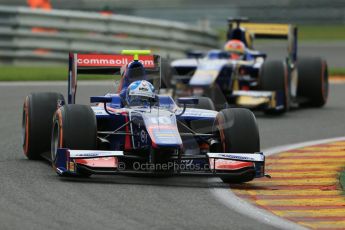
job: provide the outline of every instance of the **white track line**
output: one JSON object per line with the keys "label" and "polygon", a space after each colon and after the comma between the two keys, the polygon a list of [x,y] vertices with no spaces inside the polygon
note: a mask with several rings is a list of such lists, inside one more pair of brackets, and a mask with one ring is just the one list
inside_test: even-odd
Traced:
{"label": "white track line", "polygon": [[[244,200],[236,196],[230,189],[226,188],[210,188],[211,192],[216,198],[216,199],[229,208],[249,217],[261,222],[267,224],[271,225],[280,229],[308,229],[291,221],[284,219],[256,206],[251,204]],[[282,152],[305,147],[315,145],[321,144],[338,141],[345,141],[345,135],[344,137],[340,137],[310,141],[280,146],[267,149],[262,151],[268,156],[273,155]]]}

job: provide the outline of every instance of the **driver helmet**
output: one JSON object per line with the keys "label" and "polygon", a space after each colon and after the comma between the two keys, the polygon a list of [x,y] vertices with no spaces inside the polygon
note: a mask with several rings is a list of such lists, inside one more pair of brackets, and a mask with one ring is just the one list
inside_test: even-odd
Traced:
{"label": "driver helmet", "polygon": [[155,98],[154,87],[151,83],[145,80],[138,80],[140,81],[135,81],[128,86],[126,94],[126,101],[127,105],[132,106],[147,106],[149,105],[151,100]]}
{"label": "driver helmet", "polygon": [[230,57],[231,59],[235,59],[237,60],[242,58],[245,53],[245,44],[241,41],[236,39],[232,39],[225,44],[224,49],[224,50],[229,52],[230,53]]}

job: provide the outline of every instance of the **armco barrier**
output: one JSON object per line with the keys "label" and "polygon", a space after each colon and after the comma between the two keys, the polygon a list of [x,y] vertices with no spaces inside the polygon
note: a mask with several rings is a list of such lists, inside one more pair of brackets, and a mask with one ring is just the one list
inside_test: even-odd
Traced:
{"label": "armco barrier", "polygon": [[121,15],[102,15],[98,13],[58,10],[45,11],[43,10],[34,10],[22,7],[12,7],[0,6],[0,63],[10,64],[31,63],[57,63],[66,62],[66,54],[69,52],[92,52],[113,53],[123,49],[151,49],[155,52],[163,56],[178,57],[182,56],[188,49],[199,49],[203,50],[218,47],[218,38],[216,33],[209,29],[175,22]]}

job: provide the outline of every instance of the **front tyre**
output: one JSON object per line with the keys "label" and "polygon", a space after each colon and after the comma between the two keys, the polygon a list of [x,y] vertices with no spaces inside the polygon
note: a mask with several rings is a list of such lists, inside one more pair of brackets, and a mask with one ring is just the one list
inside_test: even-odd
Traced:
{"label": "front tyre", "polygon": [[27,96],[24,101],[22,119],[22,141],[23,151],[27,158],[31,160],[36,160],[41,159],[41,154],[50,151],[50,144],[52,125],[52,119],[55,112],[59,105],[63,103],[64,99],[63,95],[59,93],[47,92],[43,92],[41,93],[33,93]]}
{"label": "front tyre", "polygon": [[[219,112],[216,118],[216,122],[217,130],[219,133],[223,152],[228,153],[251,153],[260,152],[260,140],[259,133],[255,117],[253,113],[250,110],[241,108],[234,108],[232,109],[226,109]],[[251,166],[240,176],[227,175],[221,176],[222,181],[228,183],[241,183],[253,180],[255,176],[255,169]]]}
{"label": "front tyre", "polygon": [[[51,141],[51,158],[54,163],[56,161],[57,148],[65,148],[77,150],[93,150],[97,149],[97,124],[95,115],[93,111],[90,106],[84,105],[69,104],[62,107],[57,110],[54,116],[53,123],[53,127]],[[81,172],[80,174],[84,176],[88,176],[90,174]]]}
{"label": "front tyre", "polygon": [[281,95],[280,99],[283,103],[283,108],[278,110],[276,109],[269,109],[265,111],[265,113],[275,115],[280,115],[288,111],[290,106],[290,98],[288,77],[288,73],[287,68],[285,63],[281,61],[276,60],[274,61],[268,61],[263,64],[260,70],[259,79],[259,89],[265,91],[271,91],[279,93]]}

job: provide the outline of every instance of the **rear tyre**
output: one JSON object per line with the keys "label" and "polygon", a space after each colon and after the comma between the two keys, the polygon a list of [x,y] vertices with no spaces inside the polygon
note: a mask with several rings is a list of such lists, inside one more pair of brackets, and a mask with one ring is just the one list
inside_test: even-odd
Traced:
{"label": "rear tyre", "polygon": [[165,58],[167,59],[163,59],[161,63],[162,66],[161,71],[162,71],[161,88],[172,88],[171,79],[172,81],[172,72],[170,60],[169,58]]}
{"label": "rear tyre", "polygon": [[[97,124],[95,115],[91,107],[86,105],[82,105],[70,104],[62,107],[57,110],[54,116],[53,122],[53,126],[51,142],[51,158],[54,163],[58,147],[59,148],[66,148],[78,150],[93,150],[97,149]],[[91,174],[84,172],[79,172],[83,176],[88,176]]]}
{"label": "rear tyre", "polygon": [[33,93],[27,96],[25,99],[23,107],[22,124],[22,144],[24,153],[28,159],[32,160],[36,160],[41,159],[41,154],[46,152],[50,153],[50,144],[52,125],[52,119],[55,112],[59,104],[63,103],[64,99],[63,95],[59,93],[47,92],[41,93]]}
{"label": "rear tyre", "polygon": [[328,95],[328,86],[329,88],[328,79],[328,69],[326,61],[318,57],[310,57],[306,58],[300,58],[297,63],[298,75],[298,82],[297,95],[300,97],[307,98],[308,102],[299,104],[302,106],[309,106],[320,107],[324,106],[327,101]]}
{"label": "rear tyre", "polygon": [[227,108],[228,104],[227,95],[232,94],[232,92],[224,92],[218,84],[214,84],[209,87],[205,89],[204,96],[206,96],[210,98],[213,101],[215,108],[216,111],[219,111],[225,108]]}
{"label": "rear tyre", "polygon": [[215,110],[215,106],[212,100],[208,97],[194,97],[196,98],[200,99],[199,100],[198,104],[190,106],[192,108],[202,109],[209,110]]}
{"label": "rear tyre", "polygon": [[[213,120],[194,120],[190,122],[191,129],[192,128],[195,132],[202,133],[212,133],[213,129]],[[215,106],[212,100],[208,97],[195,97],[199,99],[199,103],[191,106],[193,108],[209,110],[211,110],[215,111]]]}
{"label": "rear tyre", "polygon": [[279,115],[284,113],[289,110],[290,100],[288,82],[288,73],[286,65],[284,62],[276,60],[277,61],[268,61],[263,64],[260,70],[259,79],[259,89],[265,91],[273,91],[282,93],[282,97],[284,108],[279,110],[275,109],[269,109],[264,112],[268,114]]}
{"label": "rear tyre", "polygon": [[[255,117],[253,113],[250,110],[241,108],[235,108],[231,109],[226,109],[219,112],[216,118],[217,131],[219,132],[223,152],[234,153],[252,153],[260,151],[260,140],[259,133]],[[222,176],[221,179],[226,183],[241,183],[253,180],[255,176],[255,169],[249,168],[246,173],[242,174],[241,177],[229,175],[230,176]]]}

